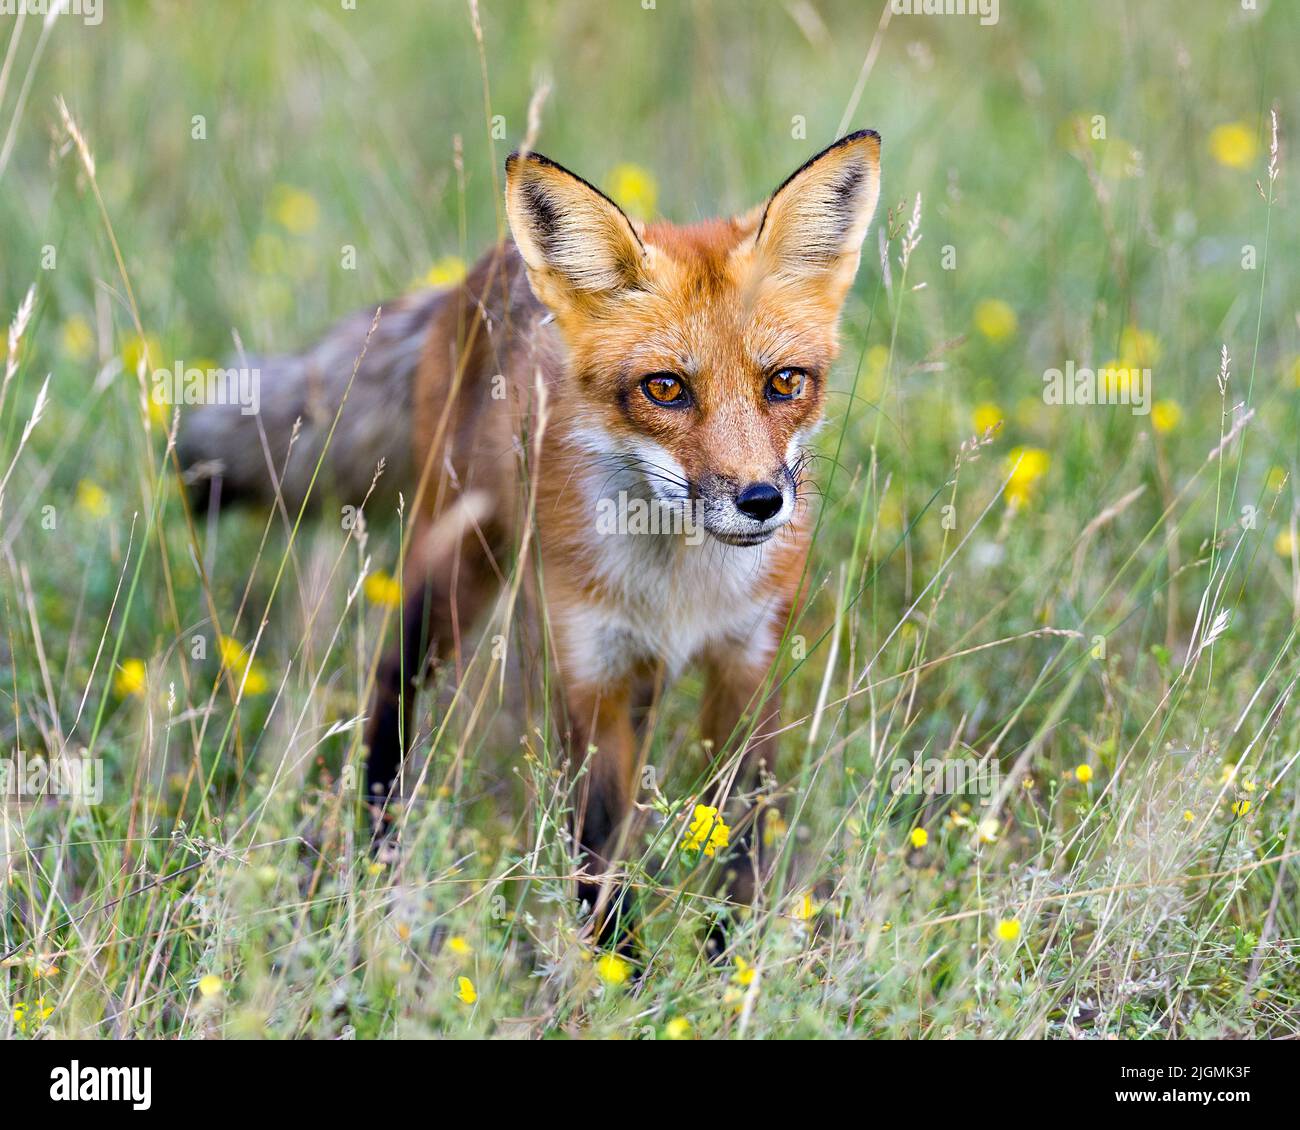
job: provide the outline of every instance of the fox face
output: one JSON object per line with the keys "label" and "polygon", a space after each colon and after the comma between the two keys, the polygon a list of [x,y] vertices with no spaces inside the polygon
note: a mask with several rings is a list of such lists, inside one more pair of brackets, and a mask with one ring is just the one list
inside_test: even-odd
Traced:
{"label": "fox face", "polygon": [[507,163],[507,214],[534,293],[554,316],[568,353],[567,419],[571,437],[593,460],[637,478],[649,495],[667,504],[697,504],[705,531],[726,544],[749,546],[767,541],[795,516],[806,441],[821,418],[842,304],[858,267],[861,247],[879,191],[879,137],[865,130],[842,139],[797,170],[764,204],[740,216],[688,226],[636,224],[596,188],[539,154],[513,155]]}

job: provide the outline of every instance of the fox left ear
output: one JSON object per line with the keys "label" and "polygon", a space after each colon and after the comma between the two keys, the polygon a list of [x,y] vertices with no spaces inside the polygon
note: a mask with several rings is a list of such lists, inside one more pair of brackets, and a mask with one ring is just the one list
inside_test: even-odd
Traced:
{"label": "fox left ear", "polygon": [[648,252],[631,221],[616,204],[589,183],[538,153],[515,154],[506,161],[506,210],[514,240],[527,267],[530,282],[539,299],[556,312],[644,286]]}
{"label": "fox left ear", "polygon": [[879,197],[880,137],[875,131],[863,130],[842,138],[812,158],[786,180],[770,198],[759,221],[753,244],[765,271],[797,279],[821,280],[838,299],[851,285],[859,264],[861,247]]}

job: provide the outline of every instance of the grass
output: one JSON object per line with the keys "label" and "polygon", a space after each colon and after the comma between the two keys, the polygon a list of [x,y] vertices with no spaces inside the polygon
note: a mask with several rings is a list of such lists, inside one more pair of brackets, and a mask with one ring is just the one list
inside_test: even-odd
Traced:
{"label": "grass", "polygon": [[[994,28],[964,17],[883,16],[853,1],[482,4],[482,55],[466,5],[107,4],[102,25],[0,22],[0,189],[0,307],[11,318],[34,286],[30,319],[8,349],[0,421],[0,754],[102,758],[104,800],[0,807],[0,1033],[6,1036],[1175,1037],[1288,1036],[1300,1031],[1296,843],[1300,581],[1295,480],[1300,399],[1288,132],[1300,117],[1291,70],[1298,15],[1289,5],[1005,4]],[[359,814],[360,716],[377,651],[396,629],[381,574],[397,562],[401,525],[388,505],[357,523],[248,512],[191,524],[166,448],[167,418],[149,418],[136,369],[144,340],[152,367],[304,345],[344,312],[458,270],[500,232],[499,166],[526,131],[529,100],[549,80],[537,147],[645,210],[679,220],[748,207],[841,129],[871,125],[884,135],[885,194],[844,323],[844,348],[819,462],[814,596],[783,650],[782,816],[763,823],[782,865],[719,965],[701,951],[715,899],[708,862],[677,851],[693,806],[711,795],[692,675],[667,698],[653,728],[642,826],[627,849],[652,961],[642,979],[580,941],[566,819],[571,787],[548,719],[544,654],[517,645],[503,670],[488,627],[421,701],[422,776],[399,861],[372,858]],[[1044,403],[1042,373],[1116,360],[1151,368],[1156,411]],[[979,770],[991,794],[908,791],[896,763],[941,758]],[[1283,139],[1276,179],[1268,175],[1274,109]]]}

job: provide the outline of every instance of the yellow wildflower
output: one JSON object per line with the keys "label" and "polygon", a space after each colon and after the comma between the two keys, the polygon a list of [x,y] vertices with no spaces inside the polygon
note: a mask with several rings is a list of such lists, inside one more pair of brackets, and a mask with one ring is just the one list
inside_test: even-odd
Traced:
{"label": "yellow wildflower", "polygon": [[127,340],[123,347],[121,355],[125,372],[134,377],[138,372],[142,360],[146,367],[146,377],[150,371],[165,367],[163,359],[161,343],[155,335],[147,334],[143,338],[138,335],[133,336]]}
{"label": "yellow wildflower", "polygon": [[477,1001],[478,997],[477,991],[472,981],[469,977],[462,975],[457,978],[457,988],[456,997],[465,1004],[472,1005]]}
{"label": "yellow wildflower", "polygon": [[27,1033],[29,1020],[34,1021],[37,1026],[51,1016],[54,1010],[53,1006],[46,1006],[43,998],[38,998],[34,1007],[21,1003],[15,1004],[12,1014],[14,1022],[20,1032]]}
{"label": "yellow wildflower", "polygon": [[269,687],[269,680],[264,667],[250,656],[246,647],[232,637],[224,635],[219,637],[218,648],[222,666],[228,669],[234,678],[236,687],[243,686],[243,695],[258,695],[266,692]]}
{"label": "yellow wildflower", "polygon": [[1252,802],[1247,799],[1240,799],[1233,802],[1231,807],[1233,814],[1239,817],[1243,817],[1248,814],[1252,807]]}
{"label": "yellow wildflower", "polygon": [[1150,367],[1160,360],[1162,353],[1162,347],[1158,338],[1152,333],[1134,326],[1128,326],[1121,332],[1120,343],[1120,351],[1129,366],[1139,368]]}
{"label": "yellow wildflower", "polygon": [[1274,542],[1274,550],[1279,555],[1290,559],[1296,549],[1296,536],[1287,528],[1279,533]]}
{"label": "yellow wildflower", "polygon": [[220,996],[224,991],[224,985],[222,979],[214,974],[208,974],[201,978],[198,984],[198,991],[202,997],[210,999]]}
{"label": "yellow wildflower", "polygon": [[928,843],[928,832],[923,828],[917,827],[911,831],[909,839],[912,847],[918,849],[924,848]]}
{"label": "yellow wildflower", "polygon": [[1098,371],[1099,378],[1105,381],[1106,393],[1112,402],[1119,398],[1121,404],[1126,396],[1130,399],[1141,394],[1139,365],[1135,360],[1125,359],[1108,360]]}
{"label": "yellow wildflower", "polygon": [[1018,320],[1014,309],[1007,303],[999,299],[984,299],[977,304],[974,311],[974,324],[977,331],[988,340],[994,343],[999,343],[1012,337],[1017,330]]}
{"label": "yellow wildflower", "polygon": [[1086,784],[1093,778],[1093,771],[1090,765],[1083,763],[1076,767],[1074,771],[1075,778],[1081,783]]}
{"label": "yellow wildflower", "polygon": [[815,902],[812,892],[805,892],[796,902],[791,916],[798,921],[809,921],[816,915],[818,908]]}
{"label": "yellow wildflower", "polygon": [[997,939],[1008,944],[1014,942],[1021,936],[1021,924],[1018,918],[1000,919],[995,928],[995,932]]}
{"label": "yellow wildflower", "polygon": [[991,429],[996,427],[1004,421],[1004,416],[1002,410],[995,402],[982,402],[976,406],[972,414],[972,423],[976,436],[982,436]]}
{"label": "yellow wildflower", "polygon": [[142,660],[133,658],[123,661],[114,679],[114,690],[117,696],[121,698],[132,696],[143,697],[146,686],[146,665]]}
{"label": "yellow wildflower", "polygon": [[313,230],[319,222],[320,210],[318,202],[310,193],[289,185],[282,184],[276,186],[272,193],[270,205],[270,215],[275,222],[292,234],[301,235]]}
{"label": "yellow wildflower", "polygon": [[62,325],[60,336],[62,349],[73,361],[84,362],[91,357],[94,349],[95,339],[92,328],[84,318],[75,314]]}
{"label": "yellow wildflower", "polygon": [[75,504],[78,510],[93,518],[101,518],[109,513],[109,497],[104,488],[90,480],[82,479],[77,483]]}
{"label": "yellow wildflower", "polygon": [[692,1027],[690,1021],[684,1017],[674,1017],[667,1022],[664,1029],[665,1035],[668,1039],[675,1041],[689,1039],[692,1033]]}
{"label": "yellow wildflower", "polygon": [[611,171],[607,179],[607,187],[610,196],[628,215],[638,219],[647,220],[654,216],[657,197],[657,186],[653,175],[647,170],[637,165],[624,163],[617,166]]}
{"label": "yellow wildflower", "polygon": [[770,806],[765,809],[763,815],[763,841],[765,846],[771,847],[786,833],[787,827],[779,810],[775,807]]}
{"label": "yellow wildflower", "polygon": [[455,935],[448,938],[447,947],[451,952],[459,956],[469,956],[474,952],[472,946],[467,942],[465,938],[459,935]]}
{"label": "yellow wildflower", "polygon": [[741,957],[736,955],[735,959],[736,972],[731,976],[731,981],[738,986],[745,987],[751,985],[756,976],[757,970]]}
{"label": "yellow wildflower", "polygon": [[707,857],[713,858],[718,848],[726,848],[729,844],[729,828],[720,817],[717,808],[704,805],[696,805],[691,823],[681,844],[681,850],[686,853],[701,852]]}
{"label": "yellow wildflower", "polygon": [[265,693],[269,687],[269,680],[263,667],[255,662],[250,665],[242,682],[244,695],[259,695]]}
{"label": "yellow wildflower", "polygon": [[441,258],[432,265],[422,280],[425,286],[441,289],[457,285],[465,279],[467,272],[467,268],[464,260],[458,256],[449,255]]}
{"label": "yellow wildflower", "polygon": [[1182,420],[1182,410],[1178,402],[1171,399],[1163,399],[1158,401],[1152,406],[1151,417],[1152,425],[1157,433],[1166,434],[1175,429]]}
{"label": "yellow wildflower", "polygon": [[992,818],[987,818],[979,822],[976,832],[976,838],[979,843],[990,844],[997,842],[999,831],[998,822]]}
{"label": "yellow wildflower", "polygon": [[401,584],[396,578],[383,571],[374,571],[366,577],[363,588],[366,599],[373,604],[387,608],[395,608],[400,606],[401,598]]}
{"label": "yellow wildflower", "polygon": [[595,967],[598,977],[608,985],[616,987],[624,984],[628,980],[631,970],[630,966],[626,961],[614,954],[604,954],[596,962]]}
{"label": "yellow wildflower", "polygon": [[1218,125],[1212,129],[1209,138],[1210,153],[1215,160],[1226,167],[1239,169],[1248,167],[1254,159],[1257,151],[1257,143],[1254,131],[1241,121]]}
{"label": "yellow wildflower", "polygon": [[235,638],[225,635],[220,635],[218,643],[218,649],[222,665],[233,670],[242,670],[247,664],[246,649]]}
{"label": "yellow wildflower", "polygon": [[1049,453],[1041,448],[1031,447],[1016,447],[1007,455],[1003,472],[1010,477],[1004,492],[1007,502],[1021,506],[1033,497],[1039,481],[1048,471],[1051,461]]}

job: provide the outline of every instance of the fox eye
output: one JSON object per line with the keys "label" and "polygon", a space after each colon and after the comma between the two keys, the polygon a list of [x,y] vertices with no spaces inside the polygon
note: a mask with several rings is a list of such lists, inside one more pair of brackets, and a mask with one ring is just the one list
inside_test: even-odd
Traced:
{"label": "fox eye", "polygon": [[806,375],[804,371],[794,368],[783,368],[775,373],[768,382],[767,393],[769,399],[775,401],[784,401],[796,399],[802,395],[804,387]]}
{"label": "fox eye", "polygon": [[689,403],[689,396],[681,380],[671,373],[661,372],[651,374],[642,379],[641,386],[646,396],[655,404],[668,407],[686,407]]}

